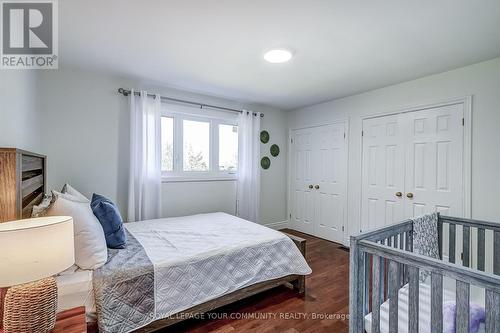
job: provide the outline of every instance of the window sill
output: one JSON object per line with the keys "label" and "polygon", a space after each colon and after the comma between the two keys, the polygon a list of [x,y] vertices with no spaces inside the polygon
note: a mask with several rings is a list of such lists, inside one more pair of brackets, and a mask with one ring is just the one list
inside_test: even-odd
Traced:
{"label": "window sill", "polygon": [[209,175],[205,176],[163,176],[162,179],[162,183],[166,183],[187,182],[203,182],[236,181],[237,179],[237,175],[230,175],[216,176]]}

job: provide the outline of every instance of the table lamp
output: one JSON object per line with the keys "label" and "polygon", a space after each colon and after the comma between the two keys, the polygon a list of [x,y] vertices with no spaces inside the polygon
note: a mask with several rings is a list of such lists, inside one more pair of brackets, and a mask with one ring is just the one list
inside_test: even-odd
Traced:
{"label": "table lamp", "polygon": [[74,264],[74,246],[73,221],[71,217],[65,216],[52,216],[0,223],[0,328],[3,320],[3,329],[5,333],[24,332],[48,332],[54,328],[55,324],[57,305],[57,285],[54,276]]}

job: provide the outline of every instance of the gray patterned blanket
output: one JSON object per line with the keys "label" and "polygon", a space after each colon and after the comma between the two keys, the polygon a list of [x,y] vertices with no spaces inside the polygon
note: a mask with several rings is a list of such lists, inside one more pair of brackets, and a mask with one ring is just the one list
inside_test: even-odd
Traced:
{"label": "gray patterned blanket", "polygon": [[132,331],[148,324],[154,320],[155,314],[154,267],[141,244],[126,230],[127,236],[127,248],[118,250],[108,249],[108,262],[99,269],[94,270],[93,277],[93,284],[98,320],[99,332],[106,333],[123,333]]}
{"label": "gray patterned blanket", "polygon": [[153,220],[129,223],[124,224],[128,240],[126,250],[109,250],[109,262],[99,269],[95,270],[93,279],[99,328],[100,333],[124,333],[134,331],[154,321],[172,316],[192,307],[260,282],[294,274],[309,275],[311,271],[304,258],[291,239],[279,232],[265,227],[224,213],[212,213],[184,217]]}

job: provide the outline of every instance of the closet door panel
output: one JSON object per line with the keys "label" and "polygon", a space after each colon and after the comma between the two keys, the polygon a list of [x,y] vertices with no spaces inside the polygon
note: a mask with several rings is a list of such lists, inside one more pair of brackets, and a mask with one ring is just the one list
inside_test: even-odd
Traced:
{"label": "closet door panel", "polygon": [[303,130],[297,130],[292,132],[292,138],[293,142],[292,149],[291,172],[291,187],[292,189],[290,197],[291,201],[292,223],[295,229],[307,233],[313,233],[314,227],[314,218],[315,208],[314,189],[309,188],[313,181],[313,132],[308,128]]}
{"label": "closet door panel", "polygon": [[317,222],[315,225],[315,234],[323,238],[338,242],[343,242],[343,232],[342,228],[345,222],[345,212],[344,212],[346,193],[346,167],[347,161],[344,132],[345,134],[345,123],[321,126],[316,129],[318,164],[317,182],[315,182],[315,190],[317,194]]}
{"label": "closet door panel", "polygon": [[402,137],[401,121],[399,115],[392,115],[367,119],[363,120],[363,145],[362,168],[362,230],[364,231],[399,221],[404,216],[402,196],[398,196],[399,192],[403,193],[404,189],[404,144]]}
{"label": "closet door panel", "polygon": [[447,215],[463,216],[463,207],[462,198],[463,180],[462,176],[463,166],[463,128],[462,124],[463,112],[463,105],[459,104],[406,113],[405,115],[408,126],[405,189],[405,217],[411,217],[437,211]]}
{"label": "closet door panel", "polygon": [[291,161],[291,167],[290,171],[291,185],[290,197],[293,227],[300,231],[343,244],[345,217],[347,170],[347,150],[345,138],[345,123],[339,123],[296,130],[292,130]]}

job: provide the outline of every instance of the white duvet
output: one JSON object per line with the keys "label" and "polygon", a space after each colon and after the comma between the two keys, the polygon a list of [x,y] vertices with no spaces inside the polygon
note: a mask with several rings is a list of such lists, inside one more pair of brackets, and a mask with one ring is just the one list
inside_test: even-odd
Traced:
{"label": "white duvet", "polygon": [[155,319],[165,318],[197,305],[253,284],[293,274],[306,275],[311,273],[311,269],[292,240],[282,233],[257,224],[223,213],[211,213],[182,217],[143,221],[124,224],[128,231],[141,243],[154,266],[155,282]]}

